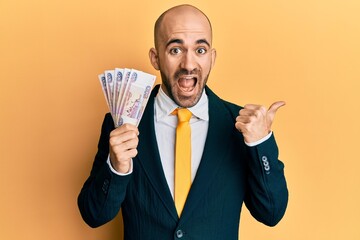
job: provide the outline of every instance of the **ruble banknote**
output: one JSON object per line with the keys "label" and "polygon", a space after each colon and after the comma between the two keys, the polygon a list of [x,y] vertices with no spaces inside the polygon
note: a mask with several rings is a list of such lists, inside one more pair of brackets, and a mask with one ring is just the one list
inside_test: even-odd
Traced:
{"label": "ruble banknote", "polygon": [[146,106],[151,90],[156,80],[156,76],[135,69],[121,68],[116,68],[113,70],[107,70],[102,74],[98,75],[99,80],[109,109],[116,127],[117,127],[125,123],[130,123],[137,126],[139,123]]}

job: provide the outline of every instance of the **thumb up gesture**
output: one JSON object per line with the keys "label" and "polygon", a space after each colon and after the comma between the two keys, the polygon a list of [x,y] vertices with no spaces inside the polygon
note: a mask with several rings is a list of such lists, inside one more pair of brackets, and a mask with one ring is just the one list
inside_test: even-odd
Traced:
{"label": "thumb up gesture", "polygon": [[261,139],[270,133],[272,124],[276,113],[279,108],[285,105],[285,101],[279,101],[275,102],[267,109],[264,106],[252,104],[248,104],[244,106],[244,108],[239,111],[239,115],[236,119],[235,127],[243,134],[245,142],[250,143],[257,141]]}

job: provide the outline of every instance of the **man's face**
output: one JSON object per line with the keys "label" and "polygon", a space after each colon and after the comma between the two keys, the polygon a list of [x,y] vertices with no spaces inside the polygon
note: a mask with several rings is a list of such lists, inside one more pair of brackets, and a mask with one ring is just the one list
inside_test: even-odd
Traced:
{"label": "man's face", "polygon": [[205,16],[194,10],[185,8],[185,9],[171,11],[165,15],[159,29],[157,37],[157,44],[156,49],[150,49],[150,58],[154,67],[161,72],[162,82],[162,88],[167,95],[171,98],[181,107],[192,107],[198,102],[201,96],[208,78],[209,74],[214,63],[216,54],[215,49],[211,49],[211,28],[209,23]]}

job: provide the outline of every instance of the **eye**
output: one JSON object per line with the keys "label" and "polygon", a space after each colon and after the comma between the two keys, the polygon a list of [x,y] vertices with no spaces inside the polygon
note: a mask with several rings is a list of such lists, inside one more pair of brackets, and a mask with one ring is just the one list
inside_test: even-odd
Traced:
{"label": "eye", "polygon": [[196,50],[197,53],[202,55],[206,53],[208,51],[203,47],[199,48]]}
{"label": "eye", "polygon": [[170,54],[175,55],[176,55],[182,52],[180,48],[178,47],[174,47],[176,48],[171,48],[170,50]]}

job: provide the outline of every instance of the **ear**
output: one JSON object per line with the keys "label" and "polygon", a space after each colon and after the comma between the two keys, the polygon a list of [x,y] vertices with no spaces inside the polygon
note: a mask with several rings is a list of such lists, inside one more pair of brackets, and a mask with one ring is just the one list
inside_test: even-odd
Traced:
{"label": "ear", "polygon": [[159,70],[159,66],[158,57],[157,50],[155,48],[151,48],[149,52],[149,55],[150,61],[153,67],[157,70]]}
{"label": "ear", "polygon": [[216,55],[216,49],[212,48],[214,49],[211,49],[211,53],[212,57],[211,62],[211,68],[215,65]]}

